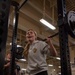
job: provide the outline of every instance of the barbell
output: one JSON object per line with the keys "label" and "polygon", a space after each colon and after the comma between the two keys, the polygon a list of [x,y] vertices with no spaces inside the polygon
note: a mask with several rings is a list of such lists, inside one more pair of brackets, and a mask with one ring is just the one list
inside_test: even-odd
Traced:
{"label": "barbell", "polygon": [[[65,27],[71,37],[75,38],[75,12],[73,11],[69,11],[67,14],[66,18],[67,20],[66,19],[67,23],[66,21],[67,24],[65,24],[66,26]],[[19,59],[23,58],[22,55],[22,53],[24,49],[23,47],[17,47],[16,52],[16,58]],[[58,32],[54,34],[48,37],[48,38],[52,38],[58,35],[60,33]],[[46,39],[43,39],[43,41],[46,41]]]}
{"label": "barbell", "polygon": [[[68,34],[73,38],[75,38],[75,11],[69,11],[66,15],[65,19],[66,23],[65,21],[65,28],[67,32],[68,30]],[[54,34],[48,37],[48,38],[52,38],[59,34],[59,32],[58,32]],[[43,39],[43,41],[46,41],[46,39]]]}

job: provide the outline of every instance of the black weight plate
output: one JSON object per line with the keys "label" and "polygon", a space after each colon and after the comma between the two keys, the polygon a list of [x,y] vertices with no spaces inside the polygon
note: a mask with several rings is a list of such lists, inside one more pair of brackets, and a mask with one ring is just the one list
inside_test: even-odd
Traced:
{"label": "black weight plate", "polygon": [[69,11],[67,15],[68,25],[67,24],[68,28],[67,27],[68,31],[68,32],[71,37],[75,38],[75,12],[73,11]]}
{"label": "black weight plate", "polygon": [[22,56],[22,54],[24,50],[24,48],[22,47],[17,47],[16,54],[16,56],[14,56],[18,59],[24,58]]}

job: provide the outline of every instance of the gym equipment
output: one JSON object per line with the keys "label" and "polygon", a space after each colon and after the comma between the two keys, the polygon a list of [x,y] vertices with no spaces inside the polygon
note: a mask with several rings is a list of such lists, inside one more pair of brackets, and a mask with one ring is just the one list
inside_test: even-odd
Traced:
{"label": "gym equipment", "polygon": [[[15,21],[13,29],[13,33],[12,44],[11,55],[12,53],[11,68],[11,72],[10,70],[11,74],[12,75],[13,75],[14,71],[13,73],[14,69],[15,55],[16,55],[15,52],[16,48],[16,44],[17,30],[18,20],[18,16],[19,14],[18,13],[20,9],[23,5],[28,1],[26,0],[25,1],[25,3],[23,3],[21,7],[19,6],[18,3],[15,2],[10,2],[12,1],[10,0],[0,0],[0,31],[1,29],[0,34],[0,74],[3,75],[3,67],[5,54],[6,42],[7,38],[8,24],[8,19],[9,15],[10,5],[12,3],[12,4],[15,8]],[[64,30],[69,28],[66,28],[68,24],[71,25],[68,27],[73,27],[69,29],[72,31],[72,29],[74,33],[74,27],[73,29],[74,25],[74,21],[71,20],[71,19],[67,21],[70,23],[67,23],[66,13],[65,4],[65,0],[58,0],[58,7],[57,5],[58,9],[58,20],[59,32],[60,46],[61,60],[62,61],[61,64],[62,67],[61,68],[62,75],[71,75],[70,64],[69,56],[68,41],[68,35],[69,31]]]}
{"label": "gym equipment", "polygon": [[10,75],[14,75],[15,65],[15,57],[16,53],[15,55],[16,49],[16,45],[17,47],[16,43],[17,37],[17,33],[18,21],[19,13],[18,12],[18,8],[19,4],[17,2],[13,1],[12,0],[12,4],[14,7],[14,18],[13,31],[12,40],[12,44],[11,55],[11,59],[10,64],[11,62],[10,67]]}
{"label": "gym equipment", "polygon": [[14,12],[15,16],[14,14],[14,19],[13,32],[12,39],[12,43],[11,56],[11,60],[10,71],[10,75],[14,75],[15,64],[15,60],[17,47],[17,42],[16,44],[17,36],[17,31],[18,23],[19,11],[22,6],[27,2],[27,0],[25,0],[21,5],[20,7],[19,4],[17,2],[13,1],[12,2],[11,4],[14,6],[15,12],[14,10],[15,14]]}
{"label": "gym equipment", "polygon": [[6,46],[7,37],[8,29],[8,20],[10,7],[11,0],[0,0],[0,75],[3,75],[4,62],[5,58]]}
{"label": "gym equipment", "polygon": [[10,7],[10,5],[13,5],[15,9],[15,18],[14,16],[15,22],[13,26],[13,32],[12,43],[11,56],[12,54],[11,64],[10,75],[14,75],[14,67],[15,63],[14,65],[15,61],[15,57],[16,43],[17,32],[18,20],[18,16],[19,14],[18,13],[20,9],[27,1],[27,0],[24,1],[20,7],[19,4],[17,2],[9,0],[0,0],[0,74],[3,75],[4,62],[5,58],[5,54],[6,50],[5,51],[6,47],[7,36],[8,30],[8,22]]}
{"label": "gym equipment", "polygon": [[10,69],[11,67],[10,71],[10,75],[14,75],[15,63],[16,54],[17,46],[16,39],[17,41],[17,31],[18,23],[19,11],[22,6],[27,2],[27,0],[25,0],[21,5],[20,7],[19,4],[17,2],[13,1],[12,2],[11,4],[13,5],[15,9],[15,11],[14,15],[15,13],[14,18],[15,22],[14,20],[13,30],[12,43],[11,55],[12,59],[11,57],[11,62]]}
{"label": "gym equipment", "polygon": [[[70,11],[66,14],[65,12],[65,16],[64,19],[66,21],[64,21],[66,25],[65,27],[69,34],[72,38],[75,38],[75,11]],[[59,34],[58,32],[54,34],[48,37],[48,38],[52,38]],[[43,39],[43,41],[46,41],[46,39]],[[63,23],[61,21],[60,19],[60,23]]]}
{"label": "gym equipment", "polygon": [[68,32],[71,37],[75,38],[75,12],[73,11],[69,11],[67,14],[67,23],[68,21],[67,28]]}
{"label": "gym equipment", "polygon": [[[52,38],[59,34],[58,32],[56,33],[55,34],[48,37],[48,38]],[[48,39],[43,39],[43,41],[46,41]]]}
{"label": "gym equipment", "polygon": [[[72,38],[75,38],[75,11],[70,11],[66,14],[65,12],[65,16],[64,19],[66,21],[64,21],[66,25],[65,27],[69,34]],[[56,33],[55,34],[48,37],[48,38],[52,38],[59,34],[58,32]],[[63,20],[60,20],[60,23],[63,23],[61,21]],[[46,41],[46,39],[43,39],[43,41]]]}
{"label": "gym equipment", "polygon": [[[67,15],[66,10],[65,0],[57,0],[58,16],[58,22],[59,32],[59,36],[60,50],[60,55],[61,61],[60,59],[61,67],[61,75],[71,75],[71,71],[70,60],[70,56],[68,44],[68,35],[69,31],[66,29],[68,29],[67,26],[69,21],[70,23],[70,21],[69,19],[67,23],[66,13]],[[70,26],[68,27],[71,27],[71,24],[69,24]],[[71,29],[70,29],[71,31],[73,30]],[[69,15],[68,14],[68,16],[69,16]]]}
{"label": "gym equipment", "polygon": [[17,47],[16,52],[15,58],[20,59],[24,58],[22,55],[22,54],[24,50],[24,48],[22,47]]}
{"label": "gym equipment", "polygon": [[27,0],[23,0],[25,1],[18,7],[18,10],[20,10],[23,5],[27,2]]}

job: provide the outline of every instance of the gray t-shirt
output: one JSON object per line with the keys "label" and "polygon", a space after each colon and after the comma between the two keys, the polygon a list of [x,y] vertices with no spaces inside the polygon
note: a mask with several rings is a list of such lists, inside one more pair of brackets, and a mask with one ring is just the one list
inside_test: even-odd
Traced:
{"label": "gray t-shirt", "polygon": [[46,43],[42,41],[37,41],[39,40],[35,41],[30,45],[28,57],[28,61],[27,72],[33,75],[40,72],[48,70],[46,60],[46,56],[49,55],[50,55],[50,51],[49,48],[50,48],[47,43]]}

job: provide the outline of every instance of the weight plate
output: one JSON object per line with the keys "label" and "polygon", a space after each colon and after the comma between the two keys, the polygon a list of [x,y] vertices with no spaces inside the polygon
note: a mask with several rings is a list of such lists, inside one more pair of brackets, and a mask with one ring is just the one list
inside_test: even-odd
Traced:
{"label": "weight plate", "polygon": [[24,50],[24,48],[22,47],[17,47],[16,54],[15,58],[16,57],[18,59],[19,59],[23,58],[22,54]]}
{"label": "weight plate", "polygon": [[75,38],[75,12],[73,11],[69,11],[67,15],[68,26],[67,24],[68,28],[68,32],[71,37]]}

